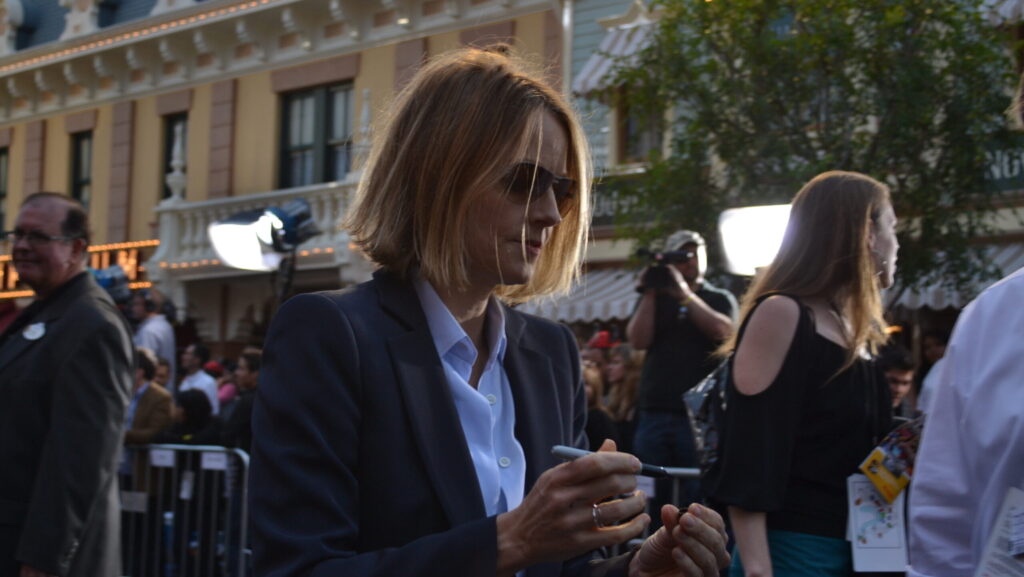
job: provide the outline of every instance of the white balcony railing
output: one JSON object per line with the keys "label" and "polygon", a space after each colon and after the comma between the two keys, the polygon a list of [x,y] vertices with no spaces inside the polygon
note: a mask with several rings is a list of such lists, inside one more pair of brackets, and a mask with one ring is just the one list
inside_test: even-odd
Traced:
{"label": "white balcony railing", "polygon": [[272,206],[279,206],[294,198],[304,198],[309,202],[313,220],[322,233],[299,246],[298,268],[316,268],[341,265],[349,261],[348,235],[340,229],[339,224],[347,209],[355,189],[355,180],[350,180],[343,183],[328,183],[197,202],[187,202],[173,197],[164,201],[155,209],[159,219],[161,245],[148,264],[150,273],[165,277],[168,273],[172,276],[194,278],[208,276],[223,276],[228,271],[220,263],[208,237],[208,226],[212,223],[243,211]]}

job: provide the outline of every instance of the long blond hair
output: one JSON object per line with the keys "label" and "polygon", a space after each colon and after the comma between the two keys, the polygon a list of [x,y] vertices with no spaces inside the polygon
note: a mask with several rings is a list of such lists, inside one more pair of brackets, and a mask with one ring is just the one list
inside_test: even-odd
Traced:
{"label": "long blond hair", "polygon": [[625,363],[625,373],[621,383],[608,383],[610,389],[609,400],[607,408],[615,421],[625,421],[632,417],[635,405],[642,369],[644,355],[643,351],[637,351],[627,344],[623,343],[612,348],[608,356],[610,362],[613,357],[621,357]]}
{"label": "long blond hair", "polygon": [[869,239],[883,209],[891,203],[888,187],[879,181],[855,172],[831,171],[815,176],[794,197],[790,218],[779,252],[769,267],[751,286],[743,297],[740,315],[741,323],[719,350],[723,352],[734,350],[739,328],[758,298],[770,292],[779,292],[802,298],[823,298],[848,320],[851,328],[846,359],[840,372],[853,364],[862,349],[874,354],[887,340],[877,276],[877,259],[869,249]]}
{"label": "long blond hair", "polygon": [[540,295],[567,291],[578,275],[587,239],[590,216],[591,163],[582,127],[567,101],[544,81],[543,75],[504,46],[486,49],[464,48],[440,56],[426,65],[402,91],[372,146],[354,204],[345,223],[355,244],[375,262],[405,278],[416,265],[424,277],[435,285],[462,289],[470,285],[465,232],[470,226],[468,209],[506,175],[513,160],[539,148],[543,113],[552,113],[568,134],[567,176],[577,182],[571,198],[561,211],[562,220],[543,247],[529,284],[498,287],[497,295],[508,302],[521,302]]}

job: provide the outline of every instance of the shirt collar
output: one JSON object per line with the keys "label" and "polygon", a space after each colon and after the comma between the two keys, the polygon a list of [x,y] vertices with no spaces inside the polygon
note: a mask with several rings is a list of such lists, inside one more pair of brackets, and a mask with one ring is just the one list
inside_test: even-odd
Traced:
{"label": "shirt collar", "polygon": [[[443,359],[449,354],[454,355],[470,365],[475,362],[477,354],[471,340],[451,313],[429,281],[417,274],[412,282],[424,312],[437,353]],[[492,295],[488,301],[486,313],[487,317],[488,343],[492,346],[488,356],[487,369],[495,362],[503,362],[506,347],[505,324],[505,316],[502,307]]]}

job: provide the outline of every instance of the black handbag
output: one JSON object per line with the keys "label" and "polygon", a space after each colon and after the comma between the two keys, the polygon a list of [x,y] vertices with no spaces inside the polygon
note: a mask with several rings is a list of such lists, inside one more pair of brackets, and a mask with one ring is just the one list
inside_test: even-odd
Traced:
{"label": "black handbag", "polygon": [[[727,407],[727,386],[731,377],[732,363],[736,351],[730,351],[718,366],[706,377],[695,386],[683,394],[683,398],[693,434],[698,461],[703,477],[718,461],[722,430],[725,424],[725,414]],[[785,293],[769,292],[758,297],[752,309],[771,296]],[[749,314],[739,331],[738,343],[744,333]]]}
{"label": "black handbag", "polygon": [[699,465],[703,476],[715,464],[718,458],[721,432],[727,407],[727,398],[726,391],[731,372],[731,364],[734,353],[730,352],[728,356],[706,377],[694,387],[682,395],[693,434]]}

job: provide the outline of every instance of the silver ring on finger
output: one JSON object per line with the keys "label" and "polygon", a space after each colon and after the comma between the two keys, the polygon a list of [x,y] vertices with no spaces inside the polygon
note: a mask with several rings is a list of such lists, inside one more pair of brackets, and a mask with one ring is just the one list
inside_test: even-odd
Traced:
{"label": "silver ring on finger", "polygon": [[592,516],[595,527],[598,529],[604,528],[605,526],[602,522],[600,517],[599,506],[597,503],[592,503]]}

